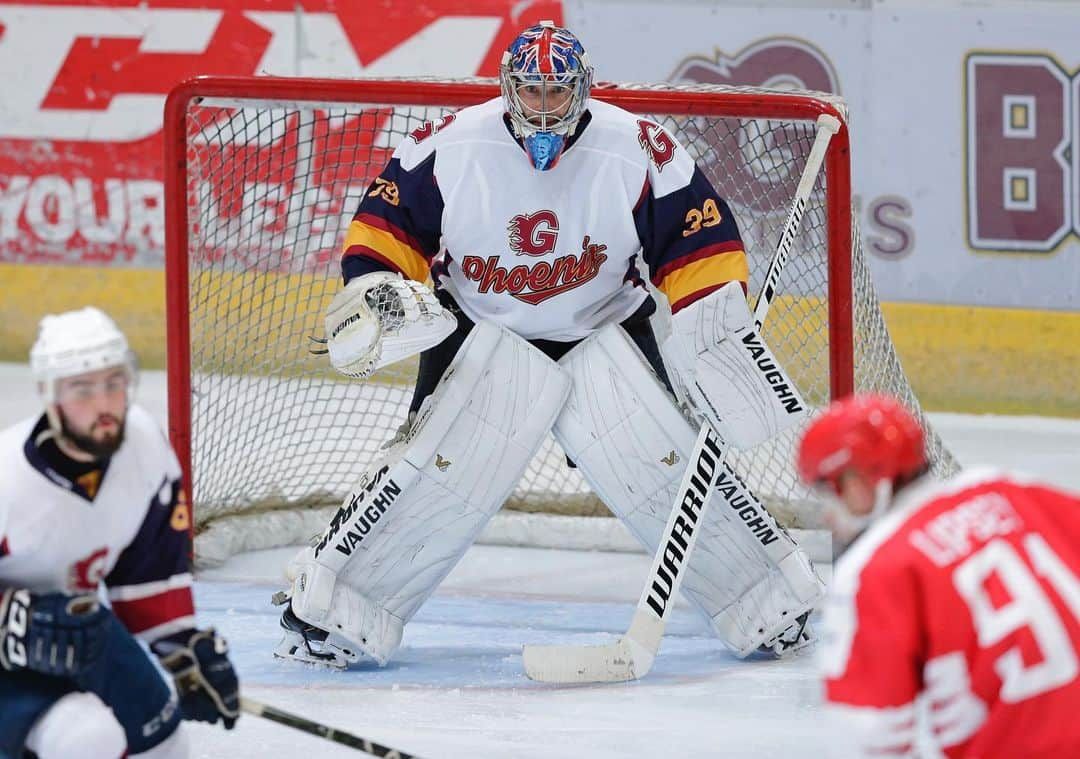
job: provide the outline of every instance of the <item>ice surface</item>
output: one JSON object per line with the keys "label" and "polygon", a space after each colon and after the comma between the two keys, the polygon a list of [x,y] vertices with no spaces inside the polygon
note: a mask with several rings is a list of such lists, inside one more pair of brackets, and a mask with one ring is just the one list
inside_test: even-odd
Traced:
{"label": "ice surface", "polygon": [[[400,652],[387,668],[360,666],[341,673],[275,660],[270,653],[277,640],[278,610],[269,604],[270,594],[284,587],[282,572],[292,548],[245,554],[197,577],[196,590],[200,624],[216,626],[228,638],[245,694],[273,705],[430,759],[442,757],[594,757],[598,759],[670,757],[795,757],[809,759],[843,752],[844,735],[831,733],[821,718],[819,690],[812,655],[785,661],[737,661],[708,632],[704,621],[682,603],[676,607],[653,671],[641,682],[598,686],[550,686],[527,681],[521,666],[522,643],[600,643],[625,630],[650,562],[644,555],[475,546],[407,628]],[[932,422],[963,465],[986,464],[1026,471],[1080,492],[1080,421],[1016,417],[982,417],[932,413]],[[357,758],[358,752],[246,715],[232,732],[189,722],[195,757]],[[25,366],[0,364],[0,427],[33,411],[37,404]],[[165,418],[163,375],[147,371],[140,386],[140,399],[160,420]]]}
{"label": "ice surface", "polygon": [[[626,629],[650,560],[643,555],[475,546],[407,628],[401,650],[387,667],[359,666],[340,672],[275,660],[270,652],[277,640],[277,612],[267,603],[291,549],[245,554],[202,576],[196,586],[200,619],[217,626],[228,638],[246,692],[270,703],[426,757],[759,757],[820,756],[830,738],[817,718],[818,690],[811,656],[780,662],[769,660],[738,661],[710,634],[703,619],[683,604],[676,608],[652,673],[638,683],[597,686],[553,686],[529,682],[522,669],[521,646],[525,643],[599,643]],[[322,751],[323,740],[280,734],[287,729],[246,717],[232,735],[199,727],[195,736],[200,756],[271,757],[285,745]]]}

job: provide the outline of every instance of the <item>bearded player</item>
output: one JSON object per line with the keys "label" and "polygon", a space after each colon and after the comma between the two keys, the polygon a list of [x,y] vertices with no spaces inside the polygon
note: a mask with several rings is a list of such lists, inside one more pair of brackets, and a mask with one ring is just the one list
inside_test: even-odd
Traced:
{"label": "bearded player", "polygon": [[[580,42],[568,30],[543,22],[524,31],[504,52],[500,73],[502,97],[425,124],[404,138],[361,202],[345,240],[342,267],[345,286],[331,304],[326,321],[331,362],[353,378],[423,350],[409,418],[387,455],[366,472],[316,544],[293,562],[294,581],[281,622],[285,632],[278,655],[342,666],[365,658],[385,664],[400,644],[403,628],[508,497],[549,430],[604,503],[651,553],[657,548],[701,418],[742,448],[767,439],[802,415],[801,400],[778,396],[739,341],[745,337],[766,355],[745,301],[748,268],[735,217],[692,159],[661,124],[590,98],[592,67]],[[806,618],[823,590],[807,559],[730,469],[721,477],[722,496],[741,511],[718,504],[707,517],[682,590],[739,657],[761,648],[780,654],[807,643]],[[643,267],[673,311],[673,332],[662,353],[648,320],[657,305],[641,277]]]}
{"label": "bearded player", "polygon": [[[196,630],[188,564],[190,511],[182,488],[179,464],[162,430],[142,407],[130,404],[136,381],[135,361],[126,339],[109,317],[93,307],[43,318],[29,359],[46,411],[0,432],[0,452],[6,468],[0,480],[0,756],[58,759],[77,757],[174,759],[188,756],[188,741],[180,718],[222,723],[231,729],[238,715],[238,684],[223,640],[212,629]],[[161,675],[151,656],[174,678],[180,701]],[[98,601],[102,586],[109,597],[109,608]]]}

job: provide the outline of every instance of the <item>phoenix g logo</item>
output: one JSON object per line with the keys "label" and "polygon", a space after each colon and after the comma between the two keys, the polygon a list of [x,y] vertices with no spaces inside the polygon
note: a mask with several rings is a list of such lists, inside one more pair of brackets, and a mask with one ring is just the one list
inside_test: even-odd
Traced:
{"label": "phoenix g logo", "polygon": [[508,239],[510,249],[519,255],[541,256],[554,251],[558,237],[559,225],[557,215],[551,210],[541,210],[531,214],[520,214],[513,217],[508,224]]}
{"label": "phoenix g logo", "polygon": [[670,162],[674,156],[676,144],[671,136],[658,124],[643,119],[637,121],[639,132],[638,138],[641,146],[660,172],[666,164]]}

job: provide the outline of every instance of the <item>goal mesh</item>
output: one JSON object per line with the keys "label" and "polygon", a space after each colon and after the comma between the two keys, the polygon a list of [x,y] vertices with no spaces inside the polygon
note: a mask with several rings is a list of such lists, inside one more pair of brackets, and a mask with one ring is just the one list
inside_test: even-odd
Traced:
{"label": "goal mesh", "polygon": [[[322,334],[324,309],[341,284],[339,259],[346,228],[364,192],[402,138],[459,107],[498,95],[492,84],[401,83],[321,82],[306,87],[259,78],[246,83],[205,80],[169,97],[167,195],[170,362],[170,433],[191,481],[197,529],[227,514],[336,505],[405,419],[416,368],[415,360],[392,366],[366,382],[346,381],[310,350],[310,336]],[[765,337],[810,404],[821,407],[833,395],[848,389],[887,391],[920,412],[888,335],[854,223],[851,228],[850,287],[829,287],[830,256],[847,255],[842,234],[828,235],[829,203],[851,204],[846,178],[820,172],[764,328]],[[799,100],[843,113],[841,100],[832,95],[727,88],[619,85],[594,94],[636,112],[643,97],[666,92],[665,106],[641,114],[664,125],[693,156],[737,216],[751,266],[750,293],[756,294],[782,228],[815,132],[805,109],[782,115],[785,104]],[[810,495],[797,481],[792,462],[797,429],[751,451],[734,453],[733,465],[783,522],[794,527],[818,525]],[[526,510],[595,515],[608,513],[549,437],[507,505]],[[939,473],[952,469],[953,460],[931,430],[930,453]],[[851,348],[837,352],[838,313],[851,312]],[[726,98],[757,103],[744,115],[715,113],[741,108],[722,104]]]}

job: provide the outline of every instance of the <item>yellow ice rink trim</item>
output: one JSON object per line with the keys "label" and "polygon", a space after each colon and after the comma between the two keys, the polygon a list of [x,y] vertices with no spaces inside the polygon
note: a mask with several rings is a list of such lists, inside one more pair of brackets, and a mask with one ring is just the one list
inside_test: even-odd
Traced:
{"label": "yellow ice rink trim", "polygon": [[981,413],[1031,414],[1080,418],[1080,312],[888,303],[881,306],[905,371],[923,405],[933,410]]}
{"label": "yellow ice rink trim", "polygon": [[164,271],[158,270],[89,267],[0,264],[0,360],[26,362],[41,316],[91,305],[100,307],[112,316],[128,336],[144,367],[165,368],[165,306]]}
{"label": "yellow ice rink trim", "polygon": [[[192,357],[193,369],[210,372],[268,374],[272,369],[291,376],[313,374],[337,377],[325,356],[311,355],[309,335],[323,335],[323,315],[340,282],[338,278],[299,274],[215,271],[191,275],[190,291],[200,304],[189,325],[193,343],[204,343],[204,353]],[[108,312],[126,333],[143,367],[159,369],[166,367],[165,304],[164,272],[160,270],[14,265],[0,263],[0,361],[26,361],[41,316],[93,304]],[[416,362],[405,362],[399,367],[389,367],[376,375],[375,380],[393,384],[412,381]],[[302,320],[282,319],[282,314],[303,315]]]}
{"label": "yellow ice rink trim", "polygon": [[[932,410],[1080,417],[1080,312],[888,303],[882,309],[905,371],[923,405]],[[214,331],[216,356],[207,362],[206,370],[260,372],[272,366],[286,366],[288,373],[329,372],[327,360],[309,356],[307,334],[322,334],[322,313],[337,287],[337,281],[309,275],[216,272],[192,283],[205,285],[206,305],[191,332]],[[0,264],[0,361],[26,361],[40,316],[91,304],[101,306],[113,316],[128,335],[144,367],[165,367],[164,273],[159,270]],[[807,299],[778,300],[765,335],[786,333],[794,341],[818,339],[807,320],[821,319],[821,310]],[[287,331],[272,314],[300,310],[305,320]],[[407,370],[382,373],[383,382],[409,382]],[[816,374],[818,367],[788,366],[795,379]],[[786,352],[783,345],[772,345],[782,359]]]}

